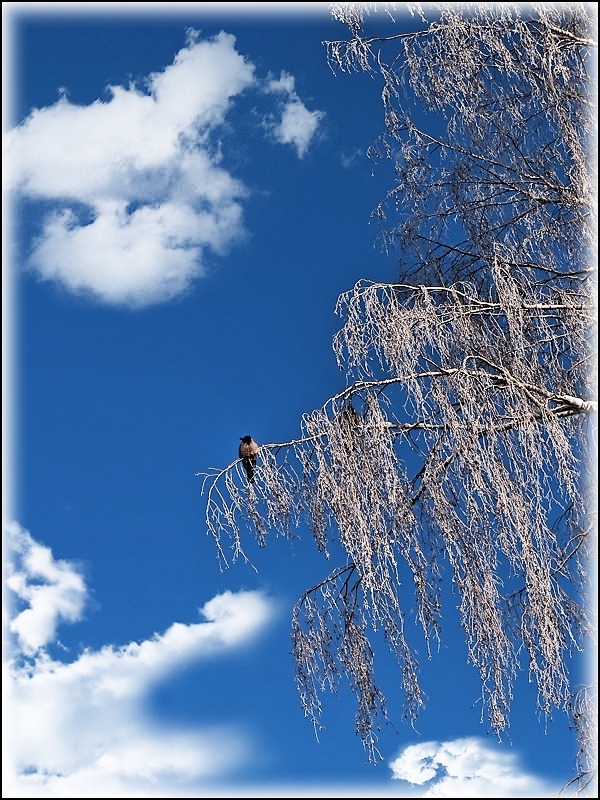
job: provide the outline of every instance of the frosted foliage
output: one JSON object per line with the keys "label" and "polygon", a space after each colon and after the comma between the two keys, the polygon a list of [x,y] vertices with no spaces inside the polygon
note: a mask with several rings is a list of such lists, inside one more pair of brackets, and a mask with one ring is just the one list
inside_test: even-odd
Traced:
{"label": "frosted foliage", "polygon": [[577,755],[577,775],[570,783],[577,787],[578,794],[592,797],[597,795],[598,744],[597,735],[597,725],[593,725],[597,718],[597,687],[585,687],[574,694],[571,706],[573,722],[580,743],[580,747]]}
{"label": "frosted foliage", "polygon": [[[595,534],[595,497],[590,445],[596,422],[595,181],[590,153],[594,124],[590,109],[590,58],[592,22],[585,4],[514,5],[510,4],[409,4],[420,32],[370,36],[365,33],[386,12],[386,32],[397,9],[391,4],[333,4],[333,17],[350,26],[348,41],[325,43],[333,69],[374,71],[383,78],[384,132],[371,155],[390,159],[395,185],[377,210],[386,246],[398,245],[400,279],[395,284],[360,281],[339,299],[336,310],[344,321],[333,342],[334,355],[347,378],[346,387],[303,418],[297,439],[261,446],[255,482],[247,485],[239,462],[204,476],[208,532],[214,536],[223,565],[248,556],[247,530],[262,547],[270,534],[291,537],[298,525],[308,525],[323,556],[342,562],[301,597],[293,610],[292,636],[301,704],[317,729],[321,723],[321,691],[336,691],[343,676],[356,697],[356,727],[371,760],[378,760],[378,729],[387,719],[385,698],[375,679],[376,651],[383,645],[396,657],[406,720],[412,724],[425,704],[418,669],[419,656],[435,657],[450,592],[464,630],[468,658],[482,679],[482,718],[498,735],[509,726],[514,681],[524,668],[538,687],[538,710],[546,716],[561,708],[572,719],[585,755],[595,730],[584,704],[575,705],[569,666],[571,655],[586,648],[594,628],[586,601]],[[579,759],[588,776],[589,754]]]}
{"label": "frosted foliage", "polygon": [[[397,181],[376,213],[383,220],[395,219],[385,230],[386,242],[402,244],[405,263],[419,270],[421,277],[490,280],[487,266],[493,262],[494,248],[502,242],[504,263],[512,271],[560,273],[566,286],[590,254],[596,231],[596,163],[590,158],[597,137],[593,80],[595,49],[589,35],[592,24],[590,4],[533,3],[527,16],[522,4],[445,4],[425,4],[439,19],[420,32],[381,39],[361,34],[360,20],[373,23],[375,5],[386,9],[390,4],[348,4],[365,8],[342,10],[354,34],[349,42],[326,42],[332,69],[341,71],[376,70],[382,76],[385,132],[371,151],[372,158],[393,157]],[[434,111],[444,115],[445,133],[424,124]],[[416,104],[430,116],[414,115]]]}

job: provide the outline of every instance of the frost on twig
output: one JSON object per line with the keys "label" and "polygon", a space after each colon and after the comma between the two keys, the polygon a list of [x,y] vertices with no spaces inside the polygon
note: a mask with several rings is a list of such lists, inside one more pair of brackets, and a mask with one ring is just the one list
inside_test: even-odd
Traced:
{"label": "frost on twig", "polygon": [[[597,240],[595,164],[589,155],[595,134],[591,20],[587,4],[531,4],[523,14],[519,4],[408,4],[423,29],[379,36],[364,33],[382,10],[394,17],[393,4],[340,3],[332,6],[333,17],[349,27],[349,39],[326,43],[329,62],[339,72],[366,71],[381,77],[385,131],[369,152],[374,160],[391,161],[394,184],[373,215],[381,222],[384,246],[398,248],[399,281],[387,283],[361,281],[340,297],[336,310],[345,320],[332,345],[348,381],[344,388],[302,419],[297,439],[261,446],[254,484],[246,483],[238,461],[203,478],[207,531],[214,537],[222,566],[248,556],[244,545],[249,530],[262,547],[270,534],[291,537],[298,526],[308,525],[324,558],[341,554],[342,563],[303,594],[293,610],[292,636],[303,710],[319,730],[323,689],[335,691],[343,675],[357,699],[356,728],[371,760],[378,760],[377,731],[387,716],[384,696],[375,679],[375,643],[385,642],[397,660],[406,719],[413,722],[425,702],[417,668],[420,652],[430,655],[442,635],[442,580],[451,583],[471,662],[481,678],[483,715],[497,734],[508,728],[515,676],[525,668],[537,686],[539,711],[548,715],[555,707],[572,713],[580,739],[589,748],[588,718],[573,703],[568,660],[586,645],[593,627],[586,602],[595,531],[594,469],[589,457],[597,410],[595,272]],[[422,647],[408,631],[417,619]]]}
{"label": "frost on twig", "polygon": [[[574,512],[559,520],[556,508],[583,509],[588,502],[581,484],[581,451],[587,416],[574,401],[566,412],[548,402],[555,395],[529,362],[518,347],[494,364],[492,350],[498,357],[499,340],[486,344],[484,318],[492,319],[493,340],[502,339],[498,302],[479,300],[464,288],[455,292],[359,284],[343,302],[354,308],[335,343],[340,356],[366,364],[376,347],[388,378],[362,377],[302,420],[302,436],[290,443],[262,446],[254,483],[223,491],[213,482],[208,493],[208,525],[222,552],[227,538],[234,558],[244,554],[240,544],[242,528],[251,527],[261,545],[268,529],[289,537],[293,526],[303,522],[311,528],[322,553],[328,554],[334,541],[347,554],[348,564],[305,594],[294,610],[293,637],[301,699],[308,716],[318,725],[321,706],[318,694],[322,686],[336,687],[339,673],[346,674],[357,697],[357,728],[371,757],[375,759],[377,719],[385,719],[385,704],[374,678],[368,631],[381,632],[398,660],[407,718],[414,721],[423,703],[415,653],[405,634],[406,610],[415,606],[427,646],[440,636],[441,575],[448,564],[460,599],[460,617],[466,633],[470,660],[480,671],[490,726],[499,732],[507,726],[514,678],[519,668],[519,649],[525,647],[544,711],[564,706],[570,693],[564,660],[585,629],[585,611],[560,584],[580,585],[587,546],[569,549]],[[520,585],[520,603],[508,602],[507,586]],[[354,315],[361,320],[362,335],[352,333]],[[348,653],[362,653],[362,660],[353,666]],[[531,312],[544,318],[551,312],[544,306]],[[379,330],[377,320],[386,320],[386,331]]]}

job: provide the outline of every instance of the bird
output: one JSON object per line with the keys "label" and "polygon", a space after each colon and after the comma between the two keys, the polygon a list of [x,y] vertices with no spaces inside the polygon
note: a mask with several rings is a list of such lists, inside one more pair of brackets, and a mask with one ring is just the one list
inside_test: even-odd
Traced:
{"label": "bird", "polygon": [[259,445],[256,443],[250,435],[245,435],[247,436],[240,437],[239,456],[246,472],[249,483],[253,483]]}

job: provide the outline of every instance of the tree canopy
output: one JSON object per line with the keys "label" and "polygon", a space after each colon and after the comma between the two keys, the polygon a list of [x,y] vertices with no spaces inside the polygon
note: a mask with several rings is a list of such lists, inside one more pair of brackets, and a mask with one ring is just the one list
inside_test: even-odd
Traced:
{"label": "tree canopy", "polygon": [[375,679],[373,641],[381,633],[399,662],[406,718],[413,722],[424,704],[415,646],[407,633],[407,609],[416,606],[426,653],[441,636],[443,582],[453,582],[471,663],[479,670],[487,724],[498,734],[509,725],[513,681],[526,668],[537,683],[539,711],[561,709],[570,714],[582,744],[577,773],[582,788],[595,778],[594,690],[572,685],[569,668],[572,653],[586,649],[595,629],[589,586],[595,558],[595,475],[591,449],[596,417],[596,217],[595,18],[590,3],[456,3],[424,4],[335,3],[331,14],[348,28],[348,38],[324,42],[329,63],[336,73],[368,72],[379,78],[384,117],[382,135],[369,149],[369,157],[392,173],[390,190],[373,214],[380,220],[382,246],[399,260],[396,283],[359,282],[339,299],[336,311],[344,319],[332,347],[348,381],[318,409],[304,415],[295,440],[261,446],[253,484],[247,483],[239,461],[205,476],[206,520],[224,565],[245,555],[243,533],[251,529],[261,545],[269,528],[288,536],[301,523],[309,526],[324,557],[341,548],[346,560],[302,595],[293,611],[292,634],[301,704],[317,727],[320,723],[320,692],[346,676],[357,700],[356,726],[371,759],[377,760],[377,728],[386,715],[385,698]]}

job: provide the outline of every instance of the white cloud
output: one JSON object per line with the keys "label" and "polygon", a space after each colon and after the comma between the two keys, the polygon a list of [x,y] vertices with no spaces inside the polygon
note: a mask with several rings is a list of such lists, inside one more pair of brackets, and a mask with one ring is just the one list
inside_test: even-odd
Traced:
{"label": "white cloud", "polygon": [[[227,115],[237,95],[259,87],[253,64],[236,50],[235,36],[222,32],[211,39],[199,40],[197,32],[190,32],[188,42],[163,71],[150,74],[144,85],[108,86],[109,98],[86,105],[75,105],[63,94],[54,105],[35,110],[4,137],[3,182],[6,189],[32,199],[51,203],[28,263],[42,279],[59,282],[72,292],[93,297],[103,303],[136,307],[168,301],[189,291],[195,280],[204,275],[210,253],[222,255],[245,235],[242,204],[248,193],[243,184],[224,169],[216,137],[224,135]],[[306,152],[320,119],[320,112],[308,112],[295,93],[293,77],[285,75],[273,91],[287,94],[275,132],[278,141],[294,144],[300,157]]]}
{"label": "white cloud", "polygon": [[143,206],[128,214],[123,206],[119,208],[98,207],[95,219],[87,225],[80,225],[72,210],[50,215],[31,258],[31,264],[43,278],[57,280],[74,292],[91,293],[104,302],[138,307],[169,300],[182,294],[190,288],[193,280],[204,273],[203,252],[207,246],[216,252],[223,252],[232,237],[241,233],[242,208],[233,201],[205,210],[197,210],[187,203],[164,202],[159,207]]}
{"label": "white cloud", "polygon": [[560,791],[525,771],[517,757],[476,737],[444,742],[431,741],[408,746],[390,764],[393,781],[362,787],[336,785],[238,786],[228,783],[237,770],[257,757],[256,744],[239,728],[188,729],[160,726],[147,710],[146,700],[152,688],[192,660],[210,656],[224,656],[238,646],[254,641],[274,616],[273,603],[258,591],[225,592],[206,602],[200,610],[202,621],[194,624],[172,623],[164,633],[119,647],[108,645],[97,651],[87,650],[70,663],[53,660],[43,648],[52,642],[58,623],[80,620],[88,593],[83,577],[73,562],[55,559],[50,549],[39,543],[17,523],[5,525],[8,554],[8,587],[28,608],[8,615],[8,629],[14,633],[27,658],[16,657],[3,664],[3,707],[4,711],[3,768],[4,796],[17,797],[355,797],[553,797]]}
{"label": "white cloud", "polygon": [[[27,619],[23,610],[8,625],[26,645],[26,660],[18,656],[3,665],[3,706],[5,710],[4,773],[12,797],[110,797],[165,796],[176,787],[234,772],[252,756],[253,744],[237,729],[187,730],[159,727],[146,710],[146,698],[153,687],[189,661],[212,655],[222,655],[256,638],[274,616],[273,604],[259,591],[226,592],[213,598],[199,610],[204,620],[195,624],[174,623],[165,631],[141,642],[86,651],[69,664],[54,660],[43,650],[36,653],[34,648],[49,643],[58,621],[78,619],[86,595],[85,582],[69,562],[55,560],[50,550],[38,544],[29,533],[13,523],[9,526],[7,543],[19,556],[23,567],[9,576],[10,587],[43,622],[13,623]],[[45,579],[55,592],[43,592],[47,585],[33,586],[32,578]],[[49,606],[46,618],[41,614],[44,602]]]}
{"label": "white cloud", "polygon": [[390,762],[392,778],[420,786],[428,785],[419,797],[452,797],[456,798],[473,797],[505,798],[510,797],[555,797],[559,787],[552,787],[535,776],[527,773],[520,765],[517,756],[492,746],[477,737],[469,737],[446,742],[431,741],[407,746],[397,758]]}
{"label": "white cloud", "polygon": [[13,522],[5,526],[8,546],[11,552],[6,564],[7,576],[6,585],[27,607],[15,615],[9,624],[9,629],[16,634],[20,648],[27,655],[33,654],[54,639],[57,626],[60,622],[76,622],[81,619],[87,597],[87,592],[83,576],[72,562],[54,559],[51,550],[35,541],[29,533]]}
{"label": "white cloud", "polygon": [[268,91],[276,93],[282,93],[295,96],[295,80],[293,76],[283,71],[278,79],[270,78],[267,84]]}
{"label": "white cloud", "polygon": [[310,111],[299,98],[295,90],[295,81],[292,75],[282,72],[279,79],[270,79],[267,84],[267,91],[285,96],[280,106],[280,118],[277,123],[271,121],[269,127],[276,141],[295,146],[299,159],[306,154],[321,121],[325,116],[323,111]]}
{"label": "white cloud", "polygon": [[[109,86],[110,99],[85,106],[73,105],[64,95],[52,106],[34,110],[24,122],[6,135],[6,187],[19,189],[29,196],[50,199],[70,199],[93,206],[104,201],[157,201],[177,190],[181,159],[198,147],[207,156],[210,133],[223,124],[231,99],[254,84],[254,67],[235,50],[235,36],[222,33],[211,39],[198,41],[192,34],[187,46],[178,52],[173,63],[162,72],[149,75],[146,92],[133,85],[127,87]],[[212,176],[209,168],[204,175],[207,185],[196,187],[199,195],[186,194],[188,202],[210,200]]]}

